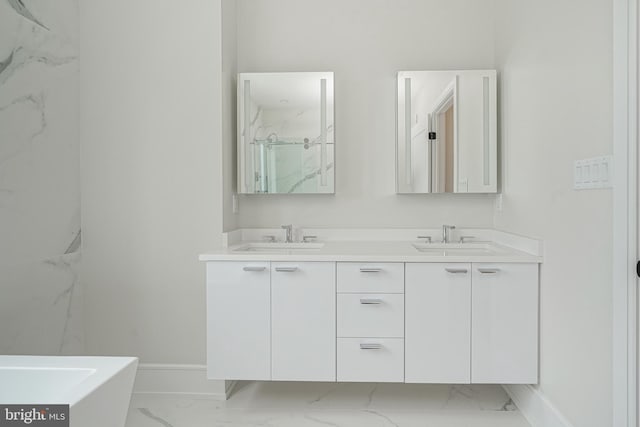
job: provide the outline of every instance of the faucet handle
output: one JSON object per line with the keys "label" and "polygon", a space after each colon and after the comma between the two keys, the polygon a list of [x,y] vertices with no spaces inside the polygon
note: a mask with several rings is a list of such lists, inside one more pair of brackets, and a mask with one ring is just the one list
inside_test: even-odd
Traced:
{"label": "faucet handle", "polygon": [[474,236],[460,236],[459,243],[466,243],[464,242],[469,239],[473,239],[476,237]]}
{"label": "faucet handle", "polygon": [[317,236],[310,235],[307,235],[303,236],[303,242],[305,243],[309,243],[307,242],[313,241],[317,239]]}
{"label": "faucet handle", "polygon": [[443,225],[442,228],[442,243],[450,243],[451,239],[451,233],[456,227],[453,225]]}
{"label": "faucet handle", "polygon": [[291,224],[287,225],[282,225],[281,228],[285,230],[285,241],[286,243],[290,243],[293,242],[293,225]]}
{"label": "faucet handle", "polygon": [[418,238],[416,239],[425,239],[428,243],[432,243],[432,237],[430,236],[424,236],[420,235],[416,237]]}

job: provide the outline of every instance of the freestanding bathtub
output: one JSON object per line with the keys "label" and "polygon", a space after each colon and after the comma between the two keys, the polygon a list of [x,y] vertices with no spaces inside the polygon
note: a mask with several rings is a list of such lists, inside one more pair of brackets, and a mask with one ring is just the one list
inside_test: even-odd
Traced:
{"label": "freestanding bathtub", "polygon": [[43,405],[70,404],[69,427],[124,427],[130,400],[138,362],[138,358],[122,357],[0,356],[0,405],[20,404]]}

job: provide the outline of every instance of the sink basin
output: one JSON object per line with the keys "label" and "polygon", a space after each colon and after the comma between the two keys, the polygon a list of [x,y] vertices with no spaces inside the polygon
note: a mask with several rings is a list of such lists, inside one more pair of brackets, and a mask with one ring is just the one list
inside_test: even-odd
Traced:
{"label": "sink basin", "polygon": [[416,250],[426,254],[441,256],[461,256],[494,255],[500,252],[495,246],[489,243],[417,243],[413,245]]}
{"label": "sink basin", "polygon": [[274,242],[273,243],[267,242],[262,243],[249,243],[233,250],[236,252],[249,252],[272,253],[288,253],[292,251],[298,252],[301,251],[312,251],[321,249],[324,245],[324,243],[304,243],[298,242],[294,243]]}

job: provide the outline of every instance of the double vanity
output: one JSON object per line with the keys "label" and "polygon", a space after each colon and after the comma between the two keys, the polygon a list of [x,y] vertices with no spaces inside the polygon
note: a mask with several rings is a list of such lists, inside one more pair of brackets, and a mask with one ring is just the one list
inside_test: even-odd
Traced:
{"label": "double vanity", "polygon": [[[206,263],[208,375],[211,379],[228,380],[533,384],[538,382],[538,276],[541,253],[538,241],[492,230],[457,230],[451,225],[438,230],[357,230],[303,229],[296,236],[291,225],[276,229],[242,229],[224,234],[224,248],[199,256]],[[397,72],[396,139],[396,194],[463,193],[497,193],[497,74],[495,70],[443,71],[401,71]],[[248,197],[257,194],[334,194],[335,186],[334,76],[332,72],[307,73],[242,73],[238,75],[237,192]]]}
{"label": "double vanity", "polygon": [[542,258],[537,241],[491,230],[470,230],[475,239],[453,239],[449,242],[441,242],[439,230],[365,230],[342,233],[338,230],[305,230],[298,242],[276,241],[271,236],[280,230],[238,230],[226,235],[227,247],[199,256],[207,264],[208,378],[230,380],[449,383],[535,384],[538,377],[538,269]]}

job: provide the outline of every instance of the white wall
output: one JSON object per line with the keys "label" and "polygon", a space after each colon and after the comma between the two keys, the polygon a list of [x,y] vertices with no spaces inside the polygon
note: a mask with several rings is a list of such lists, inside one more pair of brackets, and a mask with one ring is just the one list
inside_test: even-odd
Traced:
{"label": "white wall", "polygon": [[[611,399],[610,308],[611,195],[609,191],[572,192],[572,160],[611,152],[611,6],[604,0],[569,2],[509,0],[481,1],[457,0],[325,0],[237,0],[237,68],[233,52],[233,3],[225,2],[225,19],[220,24],[220,1],[195,0],[186,7],[176,2],[144,0],[81,1],[81,76],[84,261],[82,279],[87,287],[86,303],[89,352],[99,354],[131,354],[141,356],[144,362],[173,363],[204,363],[204,268],[195,260],[198,253],[218,244],[224,214],[225,228],[293,223],[310,226],[436,226],[444,222],[473,226],[490,226],[546,240],[541,293],[541,389],[576,426],[610,426]],[[493,196],[395,196],[395,72],[399,70],[485,68],[501,69],[502,149],[504,210],[493,218]],[[232,160],[235,102],[230,76],[236,71],[335,71],[336,75],[337,194],[333,196],[243,196],[238,218],[230,213],[233,167],[224,169],[224,194],[221,163]],[[498,22],[494,41],[494,15]]]}
{"label": "white wall", "polygon": [[90,354],[141,356],[143,362],[201,364],[205,362],[205,306],[204,267],[197,259],[198,254],[219,244],[222,225],[221,5],[220,1],[194,0],[187,5],[181,2],[150,0],[109,0],[80,2],[82,187],[83,265],[81,279],[86,284],[87,346]]}
{"label": "white wall", "polygon": [[82,309],[82,289],[76,279],[79,260],[80,201],[78,124],[78,60],[77,3],[73,0],[60,0],[55,2],[28,2],[26,11],[15,9],[6,1],[0,3],[0,354],[69,354],[82,353],[84,345]]}
{"label": "white wall", "polygon": [[395,195],[395,174],[396,72],[400,70],[494,68],[493,0],[348,0],[238,0],[238,72],[312,71],[335,71],[336,161],[336,194],[328,196],[270,196],[260,195],[242,196],[238,225],[244,227],[273,226],[290,223],[300,226],[387,227],[434,227],[447,223],[481,227],[492,225],[494,196],[455,196],[447,195],[417,196]]}
{"label": "white wall", "polygon": [[577,2],[501,0],[496,2],[497,20],[496,47],[498,68],[501,72],[501,118],[504,209],[496,214],[495,225],[499,229],[544,239],[545,261],[541,270],[541,297],[540,388],[555,406],[577,427],[603,427],[611,425],[611,317],[612,194],[610,190],[573,191],[573,160],[612,153],[612,1],[592,0]]}
{"label": "white wall", "polygon": [[233,212],[232,196],[237,191],[236,178],[237,173],[236,136],[237,132],[236,111],[237,98],[236,91],[237,63],[237,11],[236,0],[222,0],[222,121],[222,127],[223,135],[222,139],[223,161],[223,206],[224,210],[223,219],[223,231],[229,231],[237,228],[238,215]]}

